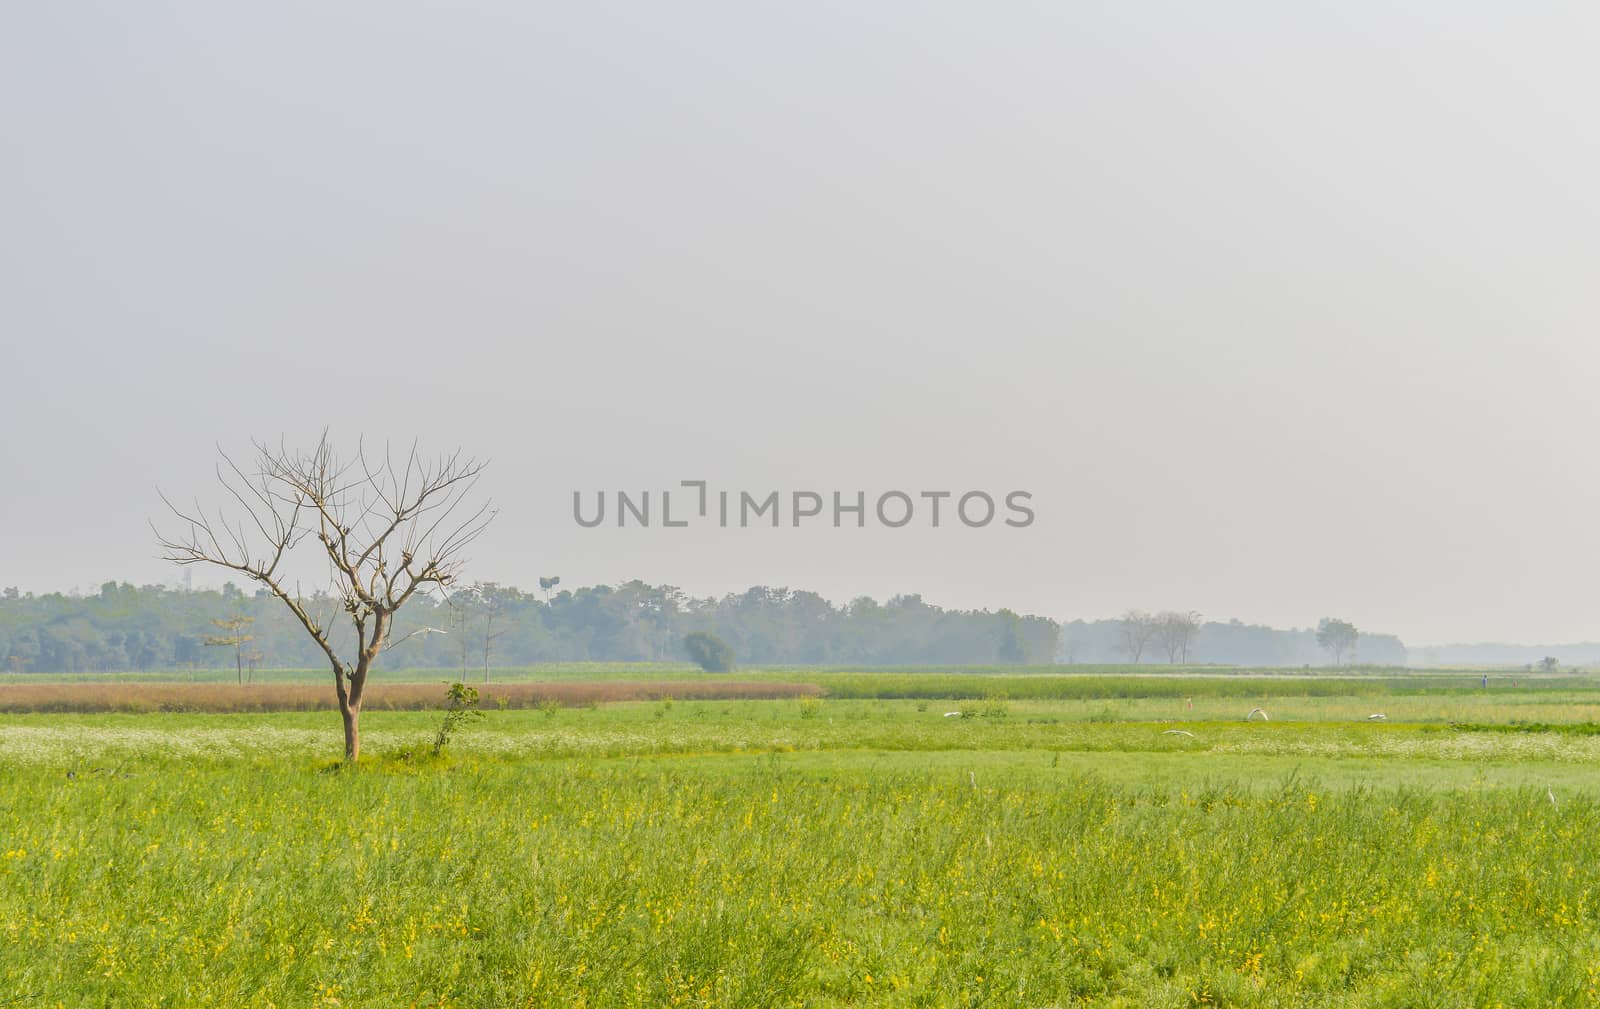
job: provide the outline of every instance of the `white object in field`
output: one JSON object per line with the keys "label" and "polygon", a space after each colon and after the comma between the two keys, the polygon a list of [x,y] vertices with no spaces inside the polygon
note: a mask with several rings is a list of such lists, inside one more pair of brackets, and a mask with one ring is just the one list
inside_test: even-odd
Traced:
{"label": "white object in field", "polygon": [[961,714],[960,710],[943,713],[943,717],[959,717]]}
{"label": "white object in field", "polygon": [[1186,730],[1178,729],[1168,729],[1170,730],[1165,730],[1163,734],[1175,734],[1193,738],[1194,734]]}
{"label": "white object in field", "polygon": [[1374,713],[1367,716],[1367,721],[1379,721],[1386,720],[1386,714],[1382,713]]}
{"label": "white object in field", "polygon": [[1547,788],[1547,795],[1553,807],[1557,806],[1557,800],[1553,793],[1553,790]]}
{"label": "white object in field", "polygon": [[1247,715],[1245,720],[1248,722],[1255,716],[1259,714],[1263,721],[1270,721],[1269,716],[1262,708],[1258,707],[1252,709]]}

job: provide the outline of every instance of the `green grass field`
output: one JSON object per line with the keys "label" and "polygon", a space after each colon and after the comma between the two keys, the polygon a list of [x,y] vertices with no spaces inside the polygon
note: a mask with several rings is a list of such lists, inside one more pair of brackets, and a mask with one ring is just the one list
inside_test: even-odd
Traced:
{"label": "green grass field", "polygon": [[[340,768],[337,714],[13,714],[0,725],[0,1006],[1231,1006],[1540,1006],[1600,1004],[1600,684],[1573,677],[1478,689],[1463,676],[1125,678],[963,675],[906,684],[906,673],[807,673],[831,691],[827,700],[634,702],[557,710],[490,710],[437,761],[426,755],[436,713],[368,711],[364,765]],[[1271,722],[1242,720],[1259,705]]]}

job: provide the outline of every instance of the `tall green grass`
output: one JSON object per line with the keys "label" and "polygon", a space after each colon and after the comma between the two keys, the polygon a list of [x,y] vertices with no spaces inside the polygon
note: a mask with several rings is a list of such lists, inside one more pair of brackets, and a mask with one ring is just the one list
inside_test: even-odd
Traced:
{"label": "tall green grass", "polygon": [[488,762],[319,774],[308,766],[146,765],[72,779],[36,770],[10,774],[0,805],[0,990],[17,1005],[440,1006],[791,1006],[1590,1005],[1600,992],[1600,804],[1580,797],[1553,806],[1538,790],[1442,797],[1394,788],[1329,793],[1287,779],[1265,794],[1218,785],[1194,792],[1128,789],[1070,775],[1053,782],[970,782],[918,773],[795,775],[776,761],[753,760],[743,775],[701,775],[679,768]]}
{"label": "tall green grass", "polygon": [[[436,761],[425,756],[437,712],[370,711],[366,764],[340,767],[337,716],[329,713],[0,715],[0,1006],[500,1007],[1442,1006],[1587,1006],[1600,1003],[1600,741],[1589,729],[1511,724],[1522,714],[1594,709],[1594,687],[1515,693],[1411,685],[1359,696],[1285,696],[1273,702],[1344,720],[1243,722],[1227,679],[1189,721],[1148,721],[1190,695],[972,701],[948,706],[917,699],[641,702],[588,708],[492,711]],[[1478,725],[1356,721],[1372,699],[1422,720],[1462,710]]]}

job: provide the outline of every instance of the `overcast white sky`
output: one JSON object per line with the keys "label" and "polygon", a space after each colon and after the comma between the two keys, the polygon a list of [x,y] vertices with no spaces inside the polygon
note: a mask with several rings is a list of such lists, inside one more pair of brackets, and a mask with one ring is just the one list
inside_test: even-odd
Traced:
{"label": "overcast white sky", "polygon": [[[1598,639],[1600,268],[1600,9],[1589,3],[728,3],[11,4],[0,10],[0,584],[43,590],[178,578],[154,557],[155,488],[208,495],[214,445],[317,431],[461,446],[494,460],[484,485],[502,511],[469,573],[525,586],[550,573],[573,585],[637,577],[716,595],[757,583],[813,588],[835,599],[913,591],[946,606],[1016,608],[1065,619],[1171,606],[1290,627],[1335,614],[1408,641]],[[661,488],[696,477],[730,489],[1029,489],[1039,517],[1030,529],[582,530],[570,518],[572,490]]]}

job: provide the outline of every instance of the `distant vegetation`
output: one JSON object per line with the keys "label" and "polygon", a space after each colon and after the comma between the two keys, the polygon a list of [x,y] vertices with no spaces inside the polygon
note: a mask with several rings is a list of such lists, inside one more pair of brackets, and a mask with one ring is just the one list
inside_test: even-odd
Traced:
{"label": "distant vegetation", "polygon": [[1064,663],[1085,664],[1162,661],[1276,667],[1360,664],[1382,666],[1404,666],[1408,660],[1408,649],[1397,636],[1359,631],[1345,621],[1324,617],[1319,626],[1284,630],[1234,620],[1201,622],[1197,613],[1174,612],[1154,614],[1133,610],[1116,619],[1090,621],[1076,620],[1060,625],[1059,657]]}
{"label": "distant vegetation", "polygon": [[[831,665],[1049,663],[1056,652],[1058,625],[1053,621],[1006,611],[955,611],[929,605],[916,596],[898,596],[884,604],[865,597],[837,607],[815,593],[763,586],[717,599],[691,597],[676,588],[633,583],[562,590],[548,597],[486,582],[454,593],[449,603],[418,595],[396,618],[392,647],[378,659],[381,669],[478,669],[552,662],[683,661],[685,636],[699,631],[717,635],[745,665],[824,664]],[[158,671],[189,667],[233,670],[240,656],[237,647],[207,647],[221,621],[248,616],[251,639],[243,651],[244,678],[252,677],[251,665],[280,668],[326,668],[326,658],[276,599],[228,585],[220,590],[188,591],[108,582],[95,595],[23,594],[10,589],[0,596],[0,666],[11,672]],[[310,608],[328,617],[338,614],[338,600],[313,597]]]}
{"label": "distant vegetation", "polygon": [[706,672],[728,672],[733,669],[735,657],[732,649],[723,639],[712,633],[703,631],[695,631],[687,635],[684,640],[685,649],[691,659]]}
{"label": "distant vegetation", "polygon": [[[1329,664],[1336,655],[1318,643],[1316,629],[1283,630],[1234,622],[1201,622],[1196,614],[1155,614],[1147,638],[1130,651],[1127,618],[1063,623],[1004,610],[946,610],[911,594],[879,602],[865,596],[837,606],[813,592],[761,586],[719,598],[695,598],[673,587],[638,582],[555,591],[560,579],[545,576],[537,594],[486,582],[455,592],[449,603],[419,596],[396,619],[392,648],[378,659],[379,670],[431,669],[471,671],[554,662],[682,662],[688,634],[711,633],[726,643],[742,665],[904,666],[1040,666],[1058,663],[1105,665],[1135,661],[1289,667]],[[263,668],[326,668],[326,657],[275,599],[228,585],[219,590],[194,591],[110,582],[91,595],[0,593],[0,670],[18,673],[159,672],[177,669],[222,669],[250,681]],[[1362,632],[1353,654],[1341,649],[1337,661],[1389,666],[1405,664],[1406,647],[1394,636]],[[312,606],[327,616],[337,615],[337,600],[313,597]]]}

